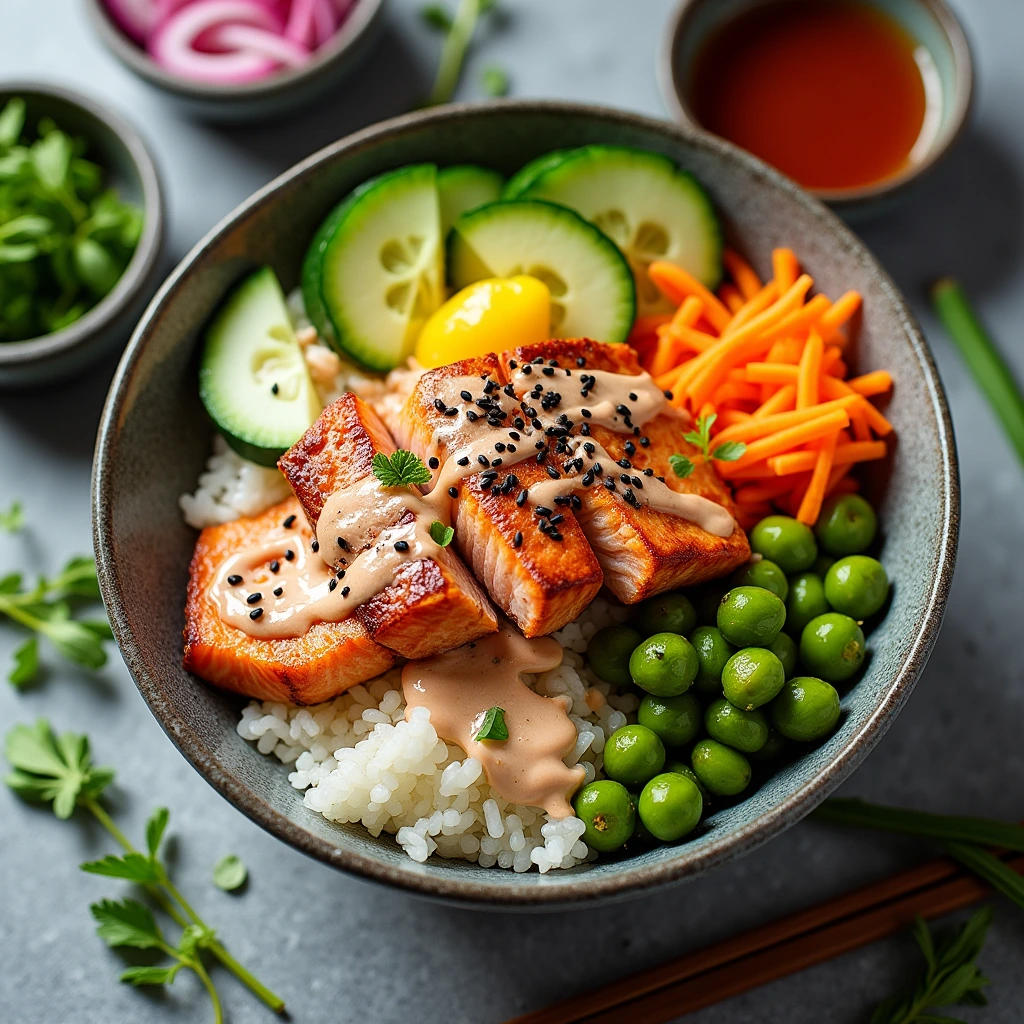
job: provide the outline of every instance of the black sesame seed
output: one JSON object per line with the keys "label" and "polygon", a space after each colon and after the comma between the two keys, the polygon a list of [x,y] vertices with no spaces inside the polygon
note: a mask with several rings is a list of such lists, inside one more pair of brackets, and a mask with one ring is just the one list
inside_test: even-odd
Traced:
{"label": "black sesame seed", "polygon": [[590,436],[590,429],[589,424],[583,423],[580,427],[580,434],[584,436]]}
{"label": "black sesame seed", "polygon": [[320,546],[318,541],[314,540],[311,543],[311,550],[315,553],[319,551]]}
{"label": "black sesame seed", "polygon": [[468,466],[470,461],[468,457],[464,456],[457,460],[457,465],[463,467]]}
{"label": "black sesame seed", "polygon": [[560,476],[559,472],[556,467],[549,465],[545,467],[550,478],[558,480]]}
{"label": "black sesame seed", "polygon": [[346,569],[340,569],[335,573],[335,577],[339,580],[343,579],[346,574]]}
{"label": "black sesame seed", "polygon": [[394,542],[394,547],[396,551],[404,553],[409,550],[409,545],[407,541],[403,540],[398,541]]}
{"label": "black sesame seed", "polygon": [[342,537],[338,537],[337,540],[338,545],[342,550],[349,551],[349,546],[346,540]]}
{"label": "black sesame seed", "polygon": [[517,531],[514,536],[513,541],[514,547],[518,549],[522,545],[523,541],[523,535],[521,531]]}
{"label": "black sesame seed", "polygon": [[616,406],[616,412],[625,417],[628,417],[630,414],[630,410],[625,404],[620,404]]}
{"label": "black sesame seed", "polygon": [[519,430],[525,429],[525,421],[520,417],[515,417],[513,421],[513,425]]}
{"label": "black sesame seed", "polygon": [[477,456],[477,460],[479,464],[486,467],[490,465],[490,463],[486,456],[481,454]]}
{"label": "black sesame seed", "polygon": [[538,418],[534,417],[531,422],[534,429],[540,430],[543,429],[543,425],[542,421]]}
{"label": "black sesame seed", "polygon": [[549,521],[552,525],[556,525],[564,520],[564,515],[560,513],[550,517]]}
{"label": "black sesame seed", "polygon": [[335,578],[331,578],[328,584],[329,591],[333,592],[337,586],[337,581]]}
{"label": "black sesame seed", "polygon": [[526,502],[528,493],[526,489],[521,489],[516,498],[516,502],[517,506],[522,507]]}
{"label": "black sesame seed", "polygon": [[428,460],[428,464],[429,468],[433,469],[437,469],[440,465],[439,460],[435,457],[430,457]]}
{"label": "black sesame seed", "polygon": [[279,586],[273,590],[273,594],[279,598],[283,593],[283,587]]}
{"label": "black sesame seed", "polygon": [[570,496],[570,503],[571,507],[577,510],[582,509],[582,500],[575,494]]}
{"label": "black sesame seed", "polygon": [[464,401],[469,402],[473,400],[472,393],[466,390],[462,390],[460,393],[460,396]]}
{"label": "black sesame seed", "polygon": [[537,516],[544,518],[549,517],[552,513],[552,509],[545,506],[537,506],[534,511]]}
{"label": "black sesame seed", "polygon": [[251,610],[249,614],[250,619],[255,620],[259,619],[263,614],[264,609],[260,608],[256,608]]}
{"label": "black sesame seed", "polygon": [[648,477],[651,477],[655,474],[652,468],[648,467],[643,470],[643,474]]}
{"label": "black sesame seed", "polygon": [[274,559],[269,564],[270,571],[275,574],[279,572],[280,568],[280,564],[278,560]]}
{"label": "black sesame seed", "polygon": [[619,481],[628,485],[631,481],[629,474],[623,473],[619,475]]}
{"label": "black sesame seed", "polygon": [[514,398],[516,397],[514,388],[512,384],[508,382],[502,390],[506,396]]}
{"label": "black sesame seed", "polygon": [[503,460],[499,457],[492,460],[492,466],[497,467],[502,464]]}
{"label": "black sesame seed", "polygon": [[633,486],[639,489],[643,489],[643,484],[640,478],[634,475],[631,479]]}
{"label": "black sesame seed", "polygon": [[650,439],[644,436],[639,437],[639,444],[643,447],[648,447],[650,443]]}
{"label": "black sesame seed", "polygon": [[592,417],[592,414],[590,410],[586,408],[581,408],[580,412],[582,416],[588,419]]}
{"label": "black sesame seed", "polygon": [[501,386],[496,382],[494,380],[488,379],[485,384],[484,389],[486,395],[490,395]]}
{"label": "black sesame seed", "polygon": [[593,470],[588,470],[583,476],[581,482],[582,486],[587,487],[591,486],[594,480],[594,475]]}
{"label": "black sesame seed", "polygon": [[243,577],[237,574],[233,574],[227,577],[228,584],[234,586],[241,584],[243,581]]}
{"label": "black sesame seed", "polygon": [[451,498],[458,498],[458,489],[454,486],[448,488],[448,493]]}
{"label": "black sesame seed", "polygon": [[274,383],[271,388],[271,393],[275,396],[279,394],[279,385],[276,383]]}
{"label": "black sesame seed", "polygon": [[449,417],[453,417],[457,415],[459,410],[454,407],[449,407],[444,410],[444,416]]}
{"label": "black sesame seed", "polygon": [[433,402],[434,408],[439,412],[444,413],[447,407],[445,402],[440,398],[435,398]]}
{"label": "black sesame seed", "polygon": [[530,375],[532,372],[532,366],[528,363],[522,367],[522,373],[525,375]]}
{"label": "black sesame seed", "polygon": [[512,487],[518,487],[520,482],[518,477],[513,473],[507,477],[507,481],[510,483]]}
{"label": "black sesame seed", "polygon": [[248,604],[255,604],[262,600],[262,594],[259,592],[254,592],[248,596],[246,600]]}
{"label": "black sesame seed", "polygon": [[547,446],[544,441],[538,441],[534,443],[537,450],[543,449]]}
{"label": "black sesame seed", "polygon": [[515,370],[518,365],[517,361],[513,359],[510,359],[508,365],[510,369]]}
{"label": "black sesame seed", "polygon": [[553,367],[547,366],[542,369],[542,373],[546,376],[553,376],[555,371]]}
{"label": "black sesame seed", "polygon": [[584,357],[580,356],[576,358],[576,366],[581,368],[586,365],[586,361]]}
{"label": "black sesame seed", "polygon": [[610,491],[616,491],[616,485],[614,479],[610,478],[606,478],[604,482],[604,486]]}
{"label": "black sesame seed", "polygon": [[636,448],[632,441],[626,441],[624,447],[627,455],[632,456],[636,454]]}
{"label": "black sesame seed", "polygon": [[632,392],[631,391],[628,395],[629,400],[634,401],[634,402],[638,400],[638,398],[636,394]]}
{"label": "black sesame seed", "polygon": [[506,451],[506,446],[504,442],[497,442],[494,446],[495,451],[500,452],[498,453]]}
{"label": "black sesame seed", "polygon": [[662,393],[667,400],[671,401],[673,397],[673,392],[669,390],[666,390]]}
{"label": "black sesame seed", "polygon": [[293,561],[295,557],[294,550],[288,549],[284,552],[284,556],[287,561]]}
{"label": "black sesame seed", "polygon": [[296,516],[292,514],[285,519],[282,524],[284,528],[291,528],[294,524],[296,520]]}
{"label": "black sesame seed", "polygon": [[617,465],[623,468],[632,468],[632,464],[626,457],[621,459],[617,460]]}
{"label": "black sesame seed", "polygon": [[600,462],[595,462],[593,469],[595,473],[600,476],[603,472],[602,467]]}
{"label": "black sesame seed", "polygon": [[474,422],[479,419],[479,415],[475,411],[471,410],[467,410],[466,416],[469,421]]}
{"label": "black sesame seed", "polygon": [[509,444],[505,447],[507,451],[514,454],[517,450],[515,444]]}
{"label": "black sesame seed", "polygon": [[536,525],[538,530],[543,533],[547,533],[554,529],[548,525],[548,521],[543,519],[538,521]]}
{"label": "black sesame seed", "polygon": [[515,441],[521,440],[521,435],[515,430],[510,430],[508,433],[510,438]]}
{"label": "black sesame seed", "polygon": [[341,591],[342,597],[347,597],[350,592],[350,586],[344,586]]}

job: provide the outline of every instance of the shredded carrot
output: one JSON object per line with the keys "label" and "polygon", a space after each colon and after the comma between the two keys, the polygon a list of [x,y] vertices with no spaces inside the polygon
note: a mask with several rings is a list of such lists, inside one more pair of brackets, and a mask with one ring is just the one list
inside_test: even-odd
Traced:
{"label": "shredded carrot", "polygon": [[798,371],[796,408],[802,409],[817,405],[819,400],[819,379],[824,348],[822,337],[813,329],[804,347]]}
{"label": "shredded carrot", "polygon": [[703,301],[707,318],[713,327],[719,331],[723,330],[733,316],[728,309],[710,290],[683,268],[665,261],[653,261],[648,268],[648,276],[670,301],[680,303],[688,296],[695,296]]}
{"label": "shredded carrot", "polygon": [[725,476],[754,462],[780,454],[844,428],[849,424],[849,417],[846,411],[840,409],[836,410],[762,437],[748,444],[745,453],[735,462],[722,464],[718,471]]}
{"label": "shredded carrot", "polygon": [[[858,462],[882,459],[886,454],[886,444],[881,441],[871,441],[861,442],[855,441],[847,443],[838,443],[834,453],[833,464],[837,466],[848,466]],[[813,469],[816,461],[817,453],[813,451],[796,451],[772,457],[767,461],[776,474],[783,476]]]}
{"label": "shredded carrot", "polygon": [[773,433],[800,425],[814,419],[838,411],[847,415],[851,409],[859,408],[863,398],[852,394],[838,399],[820,404],[812,408],[777,413],[762,417],[753,416],[748,422],[720,431],[715,439],[721,442],[732,440],[748,443]]}
{"label": "shredded carrot", "polygon": [[750,320],[771,306],[778,297],[777,284],[773,281],[764,285],[760,291],[748,301],[735,315],[728,326],[722,333],[724,337],[734,332]]}
{"label": "shredded carrot", "polygon": [[745,300],[743,295],[735,285],[726,283],[721,285],[718,291],[718,297],[727,308],[733,316],[743,305]]}
{"label": "shredded carrot", "polygon": [[849,380],[845,383],[854,391],[866,397],[885,393],[892,389],[892,380],[890,374],[882,369]]}
{"label": "shredded carrot", "polygon": [[824,335],[830,340],[836,335],[840,328],[850,320],[860,307],[862,299],[859,293],[855,291],[848,291],[839,298],[822,318],[821,328]]}
{"label": "shredded carrot", "polygon": [[762,419],[773,414],[790,411],[795,407],[796,389],[794,384],[786,384],[773,395],[763,402],[752,414],[751,418]]}
{"label": "shredded carrot", "polygon": [[799,263],[794,252],[787,248],[778,248],[773,250],[772,257],[773,274],[780,294],[789,289],[797,279],[799,272]]}
{"label": "shredded carrot", "polygon": [[814,525],[819,515],[831,474],[838,433],[832,433],[823,439],[812,474],[811,480],[799,506],[796,518],[807,525]]}
{"label": "shredded carrot", "polygon": [[774,342],[768,352],[765,361],[796,365],[799,363],[802,351],[802,344],[794,338],[783,338]]}
{"label": "shredded carrot", "polygon": [[743,422],[751,418],[751,414],[737,409],[726,409],[719,412],[718,417],[717,425],[726,427]]}
{"label": "shredded carrot", "polygon": [[723,253],[723,262],[726,270],[745,300],[750,300],[762,289],[762,283],[757,274],[746,260],[734,250],[726,248]]}
{"label": "shredded carrot", "polygon": [[762,483],[745,485],[736,491],[736,502],[741,503],[754,503],[764,501],[771,501],[793,490],[796,483],[792,480],[783,479]]}

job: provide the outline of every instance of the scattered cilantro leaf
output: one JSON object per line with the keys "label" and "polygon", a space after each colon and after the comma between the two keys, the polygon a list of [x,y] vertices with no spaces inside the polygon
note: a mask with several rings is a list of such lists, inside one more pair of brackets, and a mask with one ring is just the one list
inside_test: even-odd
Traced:
{"label": "scattered cilantro leaf", "polygon": [[152,858],[133,852],[122,856],[108,855],[100,859],[80,864],[80,869],[88,873],[108,877],[117,878],[141,884],[155,884],[161,881],[161,870]]}
{"label": "scattered cilantro leaf", "polygon": [[454,536],[454,529],[450,526],[445,526],[442,522],[434,520],[429,527],[430,536],[434,542],[443,548],[450,545]]}
{"label": "scattered cilantro leaf", "polygon": [[24,527],[24,513],[22,504],[15,500],[8,509],[0,512],[0,530],[10,533],[18,532]]}
{"label": "scattered cilantro leaf", "polygon": [[928,1024],[932,1022],[955,1020],[932,1012],[937,1008],[955,1005],[984,1006],[987,1002],[983,989],[990,983],[974,963],[982,950],[992,918],[991,908],[985,907],[975,913],[963,927],[956,932],[941,936],[936,940],[920,916],[916,920],[912,933],[924,957],[926,965],[925,973],[911,992],[891,996],[878,1005],[871,1019],[871,1024]]}
{"label": "scattered cilantro leaf", "polygon": [[717,414],[713,413],[699,417],[696,423],[696,430],[688,432],[683,435],[684,439],[697,447],[705,459],[709,457],[710,437],[711,428],[717,419]]}
{"label": "scattered cilantro leaf", "polygon": [[710,458],[721,461],[732,462],[737,460],[745,454],[746,450],[746,444],[742,442],[731,441],[727,441],[710,452]]}
{"label": "scattered cilantro leaf", "polygon": [[509,79],[507,73],[501,68],[493,65],[484,69],[482,73],[482,82],[485,93],[492,97],[503,97],[509,92]]}
{"label": "scattered cilantro leaf", "polygon": [[243,886],[247,878],[247,867],[237,855],[229,854],[221,858],[213,868],[213,881],[216,886],[225,891],[234,891]]}
{"label": "scattered cilantro leaf", "polygon": [[90,910],[98,924],[97,933],[110,947],[161,948],[167,945],[151,910],[136,900],[126,899],[122,901],[106,900],[91,905]]}
{"label": "scattered cilantro leaf", "polygon": [[398,449],[389,457],[379,452],[373,456],[372,470],[377,479],[386,487],[400,487],[428,483],[431,478],[431,473],[425,464],[413,453],[403,449]]}
{"label": "scattered cilantro leaf", "polygon": [[155,810],[147,821],[145,833],[148,851],[151,858],[156,858],[162,838],[168,824],[170,813],[167,808],[161,807]]}
{"label": "scattered cilantro leaf", "polygon": [[452,19],[444,7],[436,3],[431,3],[421,7],[419,12],[421,20],[430,28],[449,33],[452,27]]}
{"label": "scattered cilantro leaf", "polygon": [[491,708],[485,713],[481,727],[474,738],[478,741],[490,740],[497,741],[507,740],[509,736],[508,730],[504,718],[504,709],[496,706]]}
{"label": "scattered cilantro leaf", "polygon": [[685,479],[694,472],[695,467],[694,463],[687,457],[681,454],[677,453],[669,456],[669,463],[675,475],[681,479]]}
{"label": "scattered cilantro leaf", "polygon": [[121,974],[119,980],[137,986],[162,985],[171,984],[178,971],[186,965],[181,962],[167,966],[140,966],[130,967]]}
{"label": "scattered cilantro leaf", "polygon": [[33,635],[16,648],[13,655],[14,664],[8,675],[9,682],[17,687],[27,686],[37,678],[39,671],[38,637]]}

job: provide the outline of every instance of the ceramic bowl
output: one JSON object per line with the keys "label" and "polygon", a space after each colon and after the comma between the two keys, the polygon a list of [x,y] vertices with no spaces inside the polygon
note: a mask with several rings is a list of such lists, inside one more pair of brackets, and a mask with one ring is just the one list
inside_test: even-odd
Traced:
{"label": "ceramic bowl", "polygon": [[[875,745],[908,697],[935,641],[954,566],[959,505],[955,453],[946,401],[925,341],[892,281],[853,234],[825,206],[757,160],[708,134],[622,112],[556,103],[506,101],[421,112],[368,128],[317,153],[262,189],[214,229],[175,270],[152,303],[121,362],[102,417],[94,470],[94,538],[104,599],[126,663],[154,714],[193,766],[239,809],[285,842],[340,869],[424,895],[476,905],[541,907],[627,895],[694,876],[764,843],[804,816],[847,777]],[[901,439],[894,458],[875,469],[868,486],[886,532],[881,555],[895,584],[891,608],[870,641],[871,659],[863,678],[843,696],[843,717],[835,735],[770,779],[746,800],[713,813],[686,842],[561,872],[520,874],[438,859],[414,864],[387,835],[375,840],[361,826],[336,826],[304,807],[282,764],[261,755],[235,731],[242,702],[206,686],[181,668],[183,608],[189,560],[196,534],[182,522],[177,496],[193,489],[211,448],[212,433],[197,394],[197,349],[203,326],[230,287],[258,263],[271,264],[287,289],[296,287],[302,255],[322,218],[349,190],[373,175],[412,162],[485,163],[508,173],[548,150],[596,142],[625,144],[664,153],[704,181],[721,214],[727,236],[767,276],[772,246],[784,241],[795,249],[821,289],[833,297],[851,287],[864,294],[865,308],[855,356],[858,369],[886,366],[897,383],[888,411]]]}
{"label": "ceramic bowl", "polygon": [[[918,44],[917,60],[926,84],[928,111],[921,138],[922,151],[906,170],[878,182],[857,188],[811,191],[847,219],[857,219],[882,211],[904,190],[932,168],[951,148],[968,120],[973,84],[971,51],[959,21],[944,0],[860,0],[889,14]],[[786,0],[682,0],[670,20],[659,57],[658,75],[664,101],[671,115],[684,124],[701,127],[690,104],[690,75],[695,58],[711,34],[745,9]]]}
{"label": "ceramic bowl", "polygon": [[384,0],[357,0],[355,7],[332,39],[315,53],[308,63],[299,68],[286,70],[255,82],[233,85],[220,85],[197,82],[165,71],[116,24],[103,0],[86,0],[86,8],[92,26],[111,53],[132,72],[173,99],[189,113],[210,122],[239,122],[269,119],[301,107],[339,83],[358,66],[369,51],[380,27]]}
{"label": "ceramic bowl", "polygon": [[106,169],[109,183],[123,199],[143,209],[144,229],[130,263],[113,289],[94,307],[67,328],[34,339],[0,343],[0,388],[18,388],[39,385],[67,377],[126,342],[156,284],[163,236],[163,200],[158,172],[141,137],[129,124],[111,110],[75,92],[50,85],[25,81],[0,82],[0,109],[14,96],[25,99],[29,124],[45,116],[52,117],[63,130],[88,139],[90,157]]}

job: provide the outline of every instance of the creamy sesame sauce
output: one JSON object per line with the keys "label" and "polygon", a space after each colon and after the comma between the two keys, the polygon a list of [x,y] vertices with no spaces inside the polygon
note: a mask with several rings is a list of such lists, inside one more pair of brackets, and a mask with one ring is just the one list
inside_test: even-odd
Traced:
{"label": "creamy sesame sauce", "polygon": [[[425,558],[444,559],[451,555],[430,537],[433,521],[448,527],[461,480],[479,474],[481,487],[509,494],[516,489],[518,504],[530,503],[538,512],[542,531],[559,541],[557,528],[543,525],[557,505],[579,505],[588,488],[602,486],[631,505],[685,518],[715,536],[729,537],[736,523],[726,509],[703,496],[676,492],[650,470],[636,470],[623,481],[622,466],[590,435],[593,424],[621,434],[639,435],[642,425],[661,415],[678,415],[649,374],[625,375],[606,371],[564,368],[536,362],[513,368],[511,381],[504,385],[486,375],[438,379],[434,406],[441,415],[424,456],[433,476],[424,493],[417,487],[386,488],[372,475],[329,495],[316,525],[316,542],[293,544],[295,559],[284,560],[291,537],[273,535],[230,558],[217,574],[208,594],[225,622],[256,637],[271,639],[303,636],[314,623],[341,621],[390,584],[403,563]],[[549,479],[522,489],[511,467],[531,457],[543,458]],[[275,574],[282,582],[264,593]]]}
{"label": "creamy sesame sauce", "polygon": [[[414,707],[428,706],[432,725],[443,740],[456,743],[482,764],[489,784],[502,798],[515,803],[542,808],[557,819],[573,814],[569,799],[585,778],[583,767],[568,768],[562,760],[574,747],[577,730],[568,716],[570,704],[568,696],[544,697],[522,682],[521,673],[540,673],[557,667],[562,661],[562,647],[550,637],[527,639],[505,622],[497,633],[432,658],[409,662],[401,672],[408,717]],[[509,739],[476,741],[489,708],[501,707]]]}

